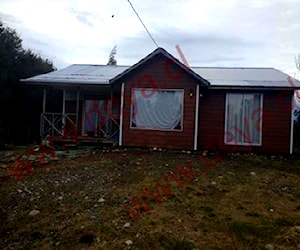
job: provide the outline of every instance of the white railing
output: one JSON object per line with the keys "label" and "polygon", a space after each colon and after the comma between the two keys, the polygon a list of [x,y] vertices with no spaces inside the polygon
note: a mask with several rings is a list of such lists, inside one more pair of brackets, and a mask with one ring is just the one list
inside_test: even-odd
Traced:
{"label": "white railing", "polygon": [[40,125],[40,134],[43,139],[46,135],[52,136],[76,136],[77,134],[76,117],[76,113],[68,113],[64,114],[60,113],[43,113],[41,114]]}
{"label": "white railing", "polygon": [[[40,137],[44,138],[49,135],[50,136],[69,137],[73,136],[77,137],[79,133],[76,124],[77,117],[76,113],[68,113],[64,114],[60,113],[50,113],[46,112],[41,114],[40,121]],[[114,119],[110,117],[106,117],[104,124],[99,125],[96,129],[96,134],[90,135],[90,137],[100,137],[111,139],[118,138],[117,134],[119,131],[119,123]]]}

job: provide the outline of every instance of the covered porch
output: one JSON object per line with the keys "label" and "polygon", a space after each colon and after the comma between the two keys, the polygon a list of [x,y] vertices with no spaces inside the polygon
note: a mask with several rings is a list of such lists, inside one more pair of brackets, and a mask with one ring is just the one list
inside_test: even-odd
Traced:
{"label": "covered porch", "polygon": [[[120,93],[114,92],[111,85],[107,84],[106,85],[88,86],[55,86],[55,88],[44,85],[43,96],[43,103],[42,112],[40,118],[40,134],[42,141],[46,138],[55,144],[71,144],[75,145],[84,144],[117,144],[119,140],[120,114]],[[55,103],[53,104],[54,99]]]}

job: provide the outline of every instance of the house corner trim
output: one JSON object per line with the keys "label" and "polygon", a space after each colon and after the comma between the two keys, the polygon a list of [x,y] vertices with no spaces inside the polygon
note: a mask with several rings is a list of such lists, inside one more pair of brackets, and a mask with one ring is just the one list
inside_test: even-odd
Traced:
{"label": "house corner trim", "polygon": [[124,100],[124,81],[121,86],[121,95],[120,112],[120,117],[119,134],[119,146],[122,146],[122,141],[123,125],[123,116]]}
{"label": "house corner trim", "polygon": [[293,113],[294,97],[293,95],[291,103],[291,124],[290,139],[290,154],[293,154],[293,146],[294,130],[294,126]]}
{"label": "house corner trim", "polygon": [[194,150],[197,150],[198,144],[198,127],[199,111],[199,86],[197,83],[196,88],[196,101],[195,118],[195,122],[194,139]]}

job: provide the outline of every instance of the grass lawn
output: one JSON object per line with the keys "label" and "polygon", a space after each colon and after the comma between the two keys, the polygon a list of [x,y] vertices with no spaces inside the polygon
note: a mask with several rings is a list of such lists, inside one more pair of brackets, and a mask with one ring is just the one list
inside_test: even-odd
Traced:
{"label": "grass lawn", "polygon": [[[200,157],[198,153],[189,154],[172,151],[158,151],[135,149],[125,150],[94,150],[90,155],[72,159],[63,159],[41,166],[37,166],[19,182],[2,167],[0,171],[0,199],[1,203],[0,248],[5,249],[220,249],[265,249],[267,244],[273,245],[274,249],[300,249],[300,183],[300,160],[271,156],[243,155],[235,154],[221,160],[215,165],[208,166],[208,162],[214,162],[214,156]],[[181,164],[184,175],[178,178],[178,168]],[[38,211],[36,215],[28,215],[33,209]]]}

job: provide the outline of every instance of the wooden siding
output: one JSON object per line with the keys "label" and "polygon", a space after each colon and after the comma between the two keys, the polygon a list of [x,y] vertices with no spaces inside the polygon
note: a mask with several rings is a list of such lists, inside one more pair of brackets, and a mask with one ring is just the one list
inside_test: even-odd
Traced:
{"label": "wooden siding", "polygon": [[[230,152],[239,151],[256,152],[289,153],[290,147],[291,114],[291,100],[293,91],[237,91],[240,93],[263,93],[263,112],[262,135],[262,146],[232,146],[224,144],[225,111],[226,94],[226,90],[210,90],[203,93],[203,97],[200,97],[199,117],[199,121],[198,144],[200,149],[215,150]],[[228,93],[232,93],[235,91],[228,91]]]}
{"label": "wooden siding", "polygon": [[289,153],[290,149],[290,143],[291,121],[291,103],[293,91],[272,91],[264,94],[264,109],[263,132],[262,150],[268,152]]}
{"label": "wooden siding", "polygon": [[[194,142],[195,111],[196,99],[195,95],[196,91],[196,82],[189,75],[185,73],[176,65],[171,61],[167,61],[166,57],[157,56],[145,64],[124,80],[125,85],[124,98],[123,123],[123,145],[126,146],[153,147],[157,147],[177,149],[187,149],[192,150]],[[131,110],[131,91],[133,87],[146,88],[154,88],[154,92],[156,88],[169,89],[184,89],[184,101],[183,124],[183,131],[165,131],[130,128]],[[190,96],[190,91],[194,92],[191,98]]]}

